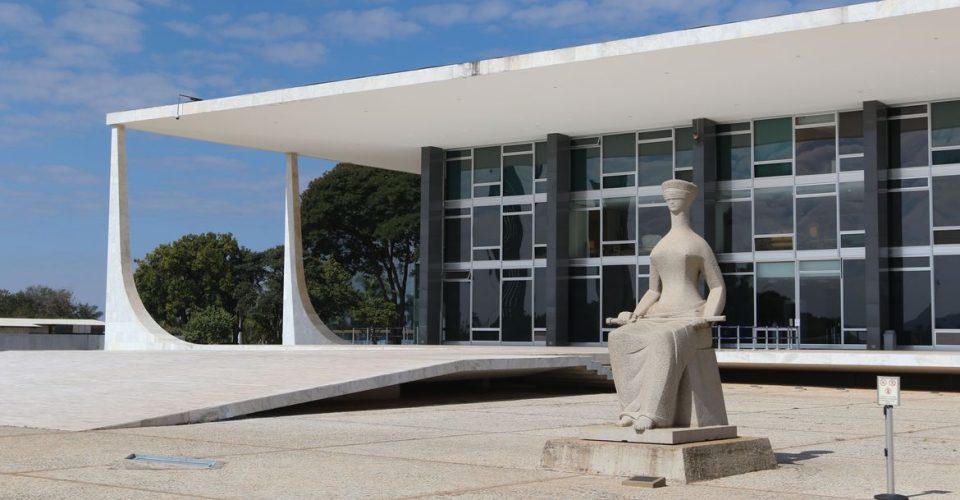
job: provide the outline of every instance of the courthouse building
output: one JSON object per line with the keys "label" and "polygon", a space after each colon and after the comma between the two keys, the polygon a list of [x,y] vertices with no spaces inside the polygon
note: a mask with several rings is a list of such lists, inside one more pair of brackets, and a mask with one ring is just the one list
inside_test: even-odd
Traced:
{"label": "courthouse building", "polygon": [[108,125],[401,170],[422,174],[422,232],[417,321],[419,343],[603,344],[610,330],[603,319],[633,308],[648,284],[650,251],[670,226],[659,185],[670,178],[690,180],[702,188],[691,217],[695,228],[715,249],[727,286],[726,323],[717,331],[730,343],[788,343],[801,348],[880,349],[885,342],[912,349],[960,349],[960,63],[960,1],[890,0],[544,52],[109,115]]}

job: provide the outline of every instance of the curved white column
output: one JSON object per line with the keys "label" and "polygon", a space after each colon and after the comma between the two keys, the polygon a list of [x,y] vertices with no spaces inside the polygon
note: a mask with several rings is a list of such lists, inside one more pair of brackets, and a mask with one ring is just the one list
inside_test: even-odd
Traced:
{"label": "curved white column", "polygon": [[191,349],[194,345],[178,339],[167,332],[152,318],[145,308],[139,295],[133,277],[132,261],[130,253],[127,186],[127,169],[125,145],[125,130],[123,126],[113,126],[111,133],[111,166],[109,202],[108,251],[105,315],[104,350],[136,350]]}
{"label": "curved white column", "polygon": [[307,292],[303,262],[300,209],[300,198],[298,164],[298,157],[296,153],[286,153],[284,267],[282,345],[339,344],[347,343],[335,334],[321,321],[311,303]]}

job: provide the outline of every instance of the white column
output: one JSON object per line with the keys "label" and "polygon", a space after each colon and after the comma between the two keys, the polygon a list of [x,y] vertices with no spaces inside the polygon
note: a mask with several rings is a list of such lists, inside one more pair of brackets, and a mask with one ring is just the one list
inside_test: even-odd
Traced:
{"label": "white column", "polygon": [[335,334],[321,321],[311,303],[307,292],[303,262],[300,210],[300,198],[298,164],[298,155],[294,153],[287,153],[286,159],[285,218],[283,312],[282,345],[336,344],[347,343]]}
{"label": "white column", "polygon": [[130,252],[127,189],[127,169],[125,145],[125,130],[123,126],[113,126],[111,133],[111,160],[108,237],[108,251],[105,315],[105,350],[147,350],[192,348],[192,344],[182,341],[171,335],[155,322],[144,307],[135,286]]}

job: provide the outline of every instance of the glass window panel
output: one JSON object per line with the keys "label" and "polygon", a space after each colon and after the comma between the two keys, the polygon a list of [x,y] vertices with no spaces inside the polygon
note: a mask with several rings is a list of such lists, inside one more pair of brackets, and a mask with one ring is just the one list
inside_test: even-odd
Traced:
{"label": "glass window panel", "polygon": [[844,324],[844,328],[865,328],[865,260],[844,260],[842,264],[843,280],[843,292]]}
{"label": "glass window panel", "polygon": [[449,150],[445,151],[445,159],[463,158],[471,156],[472,150],[468,149],[463,150]]}
{"label": "glass window panel", "polygon": [[500,271],[496,269],[474,269],[473,274],[472,307],[472,327],[477,328],[498,328],[500,324]]}
{"label": "glass window panel", "polygon": [[717,124],[716,129],[717,133],[721,133],[741,131],[749,131],[750,127],[750,122],[741,122],[743,123],[723,124]]}
{"label": "glass window panel", "polygon": [[717,136],[718,162],[718,180],[750,179],[752,174],[750,134],[736,134]]}
{"label": "glass window panel", "polygon": [[470,282],[443,282],[443,337],[445,341],[470,341]]}
{"label": "glass window panel", "polygon": [[960,255],[952,255],[948,256],[934,256],[934,284],[936,319],[936,328],[949,329],[960,329],[960,287]]}
{"label": "glass window panel", "polygon": [[638,255],[649,255],[653,248],[670,229],[670,218],[668,209],[664,206],[639,207],[637,216],[638,226]]}
{"label": "glass window panel", "polygon": [[892,117],[897,116],[902,116],[920,114],[927,114],[927,107],[923,103],[918,105],[905,106],[894,108],[888,108],[888,116]]}
{"label": "glass window panel", "polygon": [[538,203],[534,205],[535,225],[535,244],[547,244],[548,226],[548,203]]}
{"label": "glass window panel", "polygon": [[603,153],[602,167],[603,173],[618,173],[633,172],[636,167],[635,159],[636,155],[636,134],[624,134],[604,136],[602,139],[603,148]]}
{"label": "glass window panel", "polygon": [[841,262],[838,260],[814,260],[810,261],[802,261],[798,263],[799,272],[804,273],[837,273],[838,277],[841,270]]}
{"label": "glass window panel", "polygon": [[452,218],[444,220],[444,262],[470,262],[471,241],[471,222],[470,218]]}
{"label": "glass window panel", "polygon": [[673,148],[672,141],[666,141],[662,142],[648,143],[638,145],[638,186],[648,186],[659,185],[663,182],[673,178]]}
{"label": "glass window panel", "polygon": [[569,230],[570,244],[570,257],[577,258],[598,257],[600,248],[600,210],[592,210],[590,211],[570,211],[570,226]]}
{"label": "glass window panel", "polygon": [[796,223],[797,250],[833,249],[837,248],[837,211],[836,196],[820,196],[819,197],[799,198],[796,201],[797,218]]}
{"label": "glass window panel", "polygon": [[633,186],[635,177],[632,173],[627,175],[603,176],[603,188],[606,189],[629,187]]}
{"label": "glass window panel", "polygon": [[894,247],[899,246],[930,245],[930,223],[928,199],[929,191],[922,191],[890,192],[888,196],[889,219],[888,223],[889,231],[889,245]]}
{"label": "glass window panel", "polygon": [[953,164],[960,163],[960,149],[954,149],[950,150],[932,151],[932,163],[935,165]]}
{"label": "glass window panel", "polygon": [[890,271],[889,276],[889,290],[891,323],[889,327],[897,332],[897,345],[931,345],[932,341],[931,316],[931,298],[930,275],[929,271]]}
{"label": "glass window panel", "polygon": [[493,206],[480,206],[474,207],[473,242],[473,247],[500,246],[500,206],[495,205]]}
{"label": "glass window panel", "polygon": [[924,177],[920,178],[896,179],[891,179],[887,181],[887,185],[888,189],[906,188],[923,187],[928,186],[928,178]]}
{"label": "glass window panel", "polygon": [[754,322],[754,299],[753,274],[744,274],[742,275],[724,275],[726,290],[726,305],[723,313],[726,317],[725,325],[753,326]]}
{"label": "glass window panel", "polygon": [[547,302],[546,275],[546,268],[534,268],[534,328],[546,328],[546,306]]}
{"label": "glass window panel", "polygon": [[795,314],[794,265],[791,261],[784,263],[757,263],[756,290],[757,318],[758,326],[792,326]]}
{"label": "glass window panel", "polygon": [[503,160],[504,165],[503,170],[503,192],[504,196],[524,195],[533,193],[533,155],[524,154],[518,155],[505,156]]}
{"label": "glass window panel", "polygon": [[528,143],[523,143],[525,144],[505,145],[503,147],[503,153],[511,153],[532,152],[532,144]]}
{"label": "glass window panel", "polygon": [[583,191],[600,189],[601,176],[600,165],[600,148],[587,148],[585,149],[575,149],[571,150],[571,191]]}
{"label": "glass window panel", "polygon": [[863,220],[864,187],[862,181],[856,182],[844,182],[839,184],[839,200],[840,222],[840,230],[844,231],[853,230],[859,230],[864,229]]}
{"label": "glass window panel", "polygon": [[934,232],[934,244],[939,245],[955,245],[960,244],[960,230],[938,230]]}
{"label": "glass window panel", "polygon": [[758,120],[754,122],[754,161],[760,162],[774,160],[791,159],[793,147],[792,141],[793,131],[791,118],[778,118],[776,119]]}
{"label": "glass window panel", "polygon": [[499,182],[501,171],[501,155],[499,146],[479,148],[474,149],[474,176],[473,183]]}
{"label": "glass window panel", "polygon": [[927,117],[919,117],[899,120],[888,120],[889,132],[890,168],[900,168],[922,166],[928,165],[928,140]]}
{"label": "glass window panel", "polygon": [[760,164],[754,166],[754,177],[759,178],[765,177],[786,176],[792,175],[793,171],[793,166],[791,162],[778,162],[780,163]]}
{"label": "glass window panel", "polygon": [[824,123],[834,123],[834,114],[823,114],[821,115],[807,116],[797,117],[794,122],[798,125],[810,125]]}
{"label": "glass window panel", "polygon": [[662,130],[643,132],[638,133],[638,140],[643,141],[661,139],[670,139],[672,136],[672,131],[668,129],[666,130]]}
{"label": "glass window panel", "polygon": [[836,192],[836,188],[837,188],[835,184],[819,184],[815,185],[800,185],[796,186],[796,191],[797,195],[812,194],[819,194],[832,193]]}
{"label": "glass window panel", "polygon": [[534,255],[535,259],[546,259],[547,257],[547,250],[546,246],[535,246],[534,251]]}
{"label": "glass window panel", "polygon": [[608,198],[603,200],[603,241],[617,241],[634,240],[636,237],[636,221],[635,198],[631,197],[623,198]]}
{"label": "glass window panel", "polygon": [[535,175],[536,179],[547,179],[545,167],[547,159],[547,142],[537,142],[535,145]]}
{"label": "glass window panel", "polygon": [[857,157],[849,157],[840,159],[840,169],[842,172],[855,171],[860,171],[864,170],[864,158],[861,156]]}
{"label": "glass window panel", "polygon": [[776,187],[774,188],[758,188],[754,190],[754,206],[755,234],[759,235],[766,234],[793,234],[793,187]]}
{"label": "glass window panel", "polygon": [[503,323],[501,340],[508,342],[532,342],[533,296],[533,280],[512,280],[503,282],[502,295],[502,303]]}
{"label": "glass window panel", "polygon": [[595,343],[600,341],[600,323],[601,319],[600,310],[600,279],[591,278],[589,279],[573,279],[569,281],[569,310],[577,312],[570,315],[569,338],[571,342],[591,342]]}
{"label": "glass window panel", "polygon": [[479,250],[473,250],[473,261],[487,261],[500,260],[500,249],[481,249]]}
{"label": "glass window panel", "polygon": [[478,186],[474,187],[474,197],[480,198],[481,197],[500,196],[500,184],[492,185]]}
{"label": "glass window panel", "polygon": [[446,167],[445,190],[445,199],[450,200],[463,199],[467,199],[471,197],[470,181],[471,171],[471,160],[460,160],[458,161],[447,161],[445,167]]}
{"label": "glass window panel", "polygon": [[863,120],[862,111],[853,111],[849,112],[840,113],[838,126],[839,136],[839,154],[861,154],[864,152],[863,141]]}
{"label": "glass window panel", "polygon": [[474,330],[472,333],[472,341],[499,341],[499,330]]}
{"label": "glass window panel", "polygon": [[773,236],[771,237],[756,237],[754,242],[756,251],[778,251],[793,250],[793,236]]}
{"label": "glass window panel", "polygon": [[931,103],[931,138],[933,147],[952,146],[960,146],[960,101]]}
{"label": "glass window panel", "polygon": [[679,128],[675,130],[675,165],[677,168],[693,166],[693,139],[692,137],[693,131],[691,127]]}
{"label": "glass window panel", "polygon": [[680,180],[684,180],[688,182],[693,182],[693,170],[688,169],[686,170],[679,170],[675,172],[675,178]]}
{"label": "glass window panel", "polygon": [[836,172],[836,131],[834,126],[822,126],[820,127],[796,129],[796,155],[795,159],[797,175],[823,174]]}
{"label": "glass window panel", "polygon": [[752,217],[751,202],[747,201],[717,203],[715,211],[716,217],[715,225],[716,233],[715,251],[719,253],[748,252],[752,251]]}
{"label": "glass window panel", "polygon": [[503,217],[503,260],[525,260],[533,258],[533,216],[529,214],[523,215],[512,215]]}
{"label": "glass window panel", "polygon": [[819,344],[842,344],[841,319],[841,281],[839,276],[809,276],[801,275],[799,279],[800,297],[799,305],[800,317],[800,334],[802,343]]}
{"label": "glass window panel", "polygon": [[635,243],[618,243],[616,244],[603,244],[603,256],[619,256],[636,255]]}
{"label": "glass window panel", "polygon": [[953,176],[943,176],[933,177],[932,181],[933,201],[933,224],[935,227],[952,226],[960,226],[960,175]]}
{"label": "glass window panel", "polygon": [[602,318],[615,317],[621,312],[634,310],[637,304],[636,283],[636,265],[631,265],[603,266],[602,277],[603,299],[603,311]]}

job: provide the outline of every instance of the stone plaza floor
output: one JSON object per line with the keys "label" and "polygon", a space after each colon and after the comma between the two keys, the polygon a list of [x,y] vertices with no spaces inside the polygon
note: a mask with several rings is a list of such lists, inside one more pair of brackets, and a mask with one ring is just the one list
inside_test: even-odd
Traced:
{"label": "stone plaza floor", "polygon": [[[75,432],[0,426],[0,498],[436,498],[670,498],[731,499],[869,498],[884,490],[883,419],[872,390],[724,384],[731,423],[739,426],[741,435],[770,437],[780,465],[778,469],[692,484],[649,490],[620,485],[622,478],[580,475],[546,470],[539,466],[544,441],[554,437],[575,436],[581,426],[610,422],[617,410],[615,393],[547,394],[496,388],[431,396],[429,383],[419,387],[419,395],[390,401],[320,403],[244,419],[190,425]],[[960,498],[960,392],[903,392],[903,406],[895,410],[898,493],[929,500]],[[136,465],[123,458],[132,452],[220,460],[219,468],[200,469]]]}

